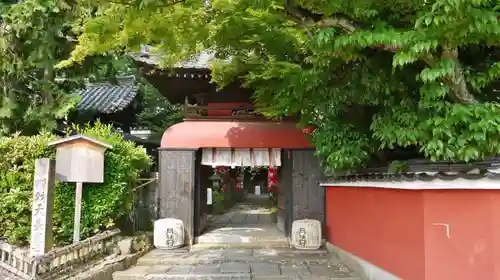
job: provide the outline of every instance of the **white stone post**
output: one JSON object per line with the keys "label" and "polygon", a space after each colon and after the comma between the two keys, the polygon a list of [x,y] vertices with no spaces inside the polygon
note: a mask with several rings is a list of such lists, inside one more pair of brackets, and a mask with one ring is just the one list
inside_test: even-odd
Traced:
{"label": "white stone post", "polygon": [[55,177],[55,162],[48,158],[42,158],[35,161],[34,183],[33,192],[32,214],[31,225],[31,233],[30,252],[31,256],[38,256],[47,253],[52,247],[53,238],[52,231],[53,222],[52,217],[54,199]]}

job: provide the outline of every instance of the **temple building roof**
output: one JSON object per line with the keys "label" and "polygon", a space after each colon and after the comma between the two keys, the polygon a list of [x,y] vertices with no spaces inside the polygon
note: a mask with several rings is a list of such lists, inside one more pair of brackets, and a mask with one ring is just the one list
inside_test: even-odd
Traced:
{"label": "temple building roof", "polygon": [[122,77],[117,77],[118,83],[117,85],[109,83],[94,83],[86,85],[85,89],[80,89],[74,92],[74,95],[82,97],[76,107],[78,111],[92,110],[104,114],[111,114],[122,110],[129,106],[136,97],[138,92],[138,87],[135,81],[135,76],[124,76]]}
{"label": "temple building roof", "polygon": [[[210,62],[216,58],[213,52],[205,51],[189,59],[175,64],[173,68],[192,69],[210,69]],[[150,52],[148,48],[143,48],[143,50],[139,53],[131,55],[135,60],[141,62],[152,65],[160,65],[162,54],[158,53]]]}

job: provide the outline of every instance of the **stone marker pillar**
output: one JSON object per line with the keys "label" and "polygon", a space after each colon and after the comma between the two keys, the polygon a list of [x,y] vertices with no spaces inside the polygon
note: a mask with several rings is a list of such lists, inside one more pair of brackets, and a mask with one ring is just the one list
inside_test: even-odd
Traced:
{"label": "stone marker pillar", "polygon": [[55,176],[55,161],[47,158],[42,158],[35,161],[34,183],[33,192],[32,217],[31,222],[31,231],[30,254],[32,256],[37,256],[45,254],[52,248],[52,224],[53,226],[52,216],[54,200]]}

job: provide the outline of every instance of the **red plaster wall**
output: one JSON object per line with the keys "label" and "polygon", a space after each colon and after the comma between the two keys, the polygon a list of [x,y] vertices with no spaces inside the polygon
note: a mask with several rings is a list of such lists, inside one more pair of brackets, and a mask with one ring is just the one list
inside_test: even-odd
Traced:
{"label": "red plaster wall", "polygon": [[405,191],[371,188],[349,188],[329,187],[326,193],[326,219],[329,242],[406,280],[423,280],[425,276],[423,218],[423,201],[421,193],[412,191]]}
{"label": "red plaster wall", "polygon": [[[483,190],[459,190],[447,191],[442,190],[438,191],[424,191],[426,228],[425,226],[426,254],[426,280],[436,280],[451,279],[455,280],[484,279],[500,279],[499,263],[500,259],[500,229],[499,225],[500,215],[500,196],[497,191]],[[445,226],[439,224],[449,224],[449,236]]]}
{"label": "red plaster wall", "polygon": [[[500,280],[500,191],[490,190],[432,190],[418,191],[370,188],[349,188],[329,187],[326,193],[327,226],[329,242],[405,280],[466,280],[477,279]],[[445,226],[440,224],[449,225],[449,236]]]}

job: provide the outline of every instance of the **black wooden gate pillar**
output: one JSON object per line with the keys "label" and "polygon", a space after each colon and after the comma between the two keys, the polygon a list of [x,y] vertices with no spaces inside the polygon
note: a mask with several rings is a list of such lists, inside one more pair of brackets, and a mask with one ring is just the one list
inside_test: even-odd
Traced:
{"label": "black wooden gate pillar", "polygon": [[314,149],[294,149],[284,151],[282,159],[281,186],[283,187],[285,203],[284,217],[280,217],[284,222],[285,231],[289,236],[293,221],[301,219],[314,219],[319,221],[325,226],[325,189],[318,184],[324,180],[324,173],[318,158],[314,154]]}
{"label": "black wooden gate pillar", "polygon": [[195,162],[196,150],[192,149],[161,149],[159,152],[159,177],[160,181],[159,188],[159,198],[160,196],[159,206],[160,218],[175,218],[183,221],[185,228],[186,239],[185,241],[188,246],[193,245],[194,235],[194,215],[195,167]]}

